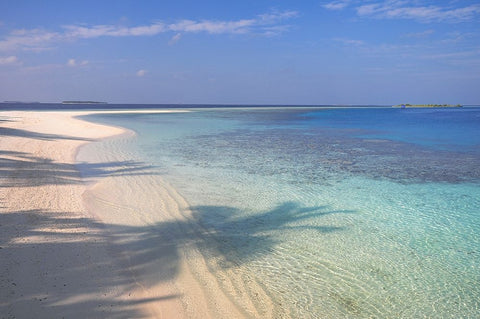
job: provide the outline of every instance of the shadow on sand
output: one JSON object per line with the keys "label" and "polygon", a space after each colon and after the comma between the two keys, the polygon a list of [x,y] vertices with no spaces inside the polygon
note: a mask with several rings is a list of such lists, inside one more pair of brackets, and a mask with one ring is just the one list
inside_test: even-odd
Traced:
{"label": "shadow on sand", "polygon": [[[70,136],[65,135],[53,134],[48,134],[30,131],[28,130],[14,128],[0,127],[0,136],[6,136],[23,137],[42,140],[69,140],[90,141],[94,141],[94,139]],[[1,121],[11,121],[7,119]]]}
{"label": "shadow on sand", "polygon": [[[47,158],[38,157],[24,152],[8,151],[0,150],[0,175],[6,179],[0,182],[0,187],[31,187],[52,184],[62,185],[69,184],[77,184],[82,183],[81,177],[89,179],[107,176],[136,175],[155,174],[149,170],[154,167],[140,162],[130,161],[115,161],[103,163],[83,163],[73,164],[57,162]],[[79,170],[82,172],[81,176]]]}
{"label": "shadow on sand", "polygon": [[[135,310],[134,305],[182,297],[177,295],[166,295],[153,299],[118,300],[113,294],[98,301],[92,297],[100,291],[110,292],[119,286],[127,290],[133,289],[131,277],[147,286],[175,279],[179,271],[180,255],[194,245],[202,251],[208,251],[204,259],[221,257],[227,262],[220,267],[232,267],[272,252],[279,243],[274,232],[307,228],[323,233],[343,230],[338,227],[301,225],[304,221],[330,214],[350,212],[328,211],[326,207],[302,207],[294,203],[286,203],[268,211],[245,217],[240,211],[232,207],[206,206],[193,208],[195,218],[187,221],[171,221],[140,227],[103,224],[87,218],[68,218],[68,213],[59,214],[40,210],[22,211],[0,215],[0,265],[2,270],[0,311],[7,315],[11,306],[17,309],[48,309],[67,317],[81,317],[100,318],[105,316],[119,318],[141,317],[141,313]],[[80,279],[75,286],[71,282],[71,278]],[[20,264],[27,258],[31,261],[27,264]],[[113,269],[122,269],[119,275]],[[10,278],[17,278],[16,283]],[[210,224],[212,218],[216,221]],[[96,252],[93,256],[88,253]]]}
{"label": "shadow on sand", "polygon": [[[101,163],[79,163],[75,164],[56,162],[51,159],[35,156],[30,153],[7,150],[0,149],[0,187],[28,187],[52,184],[62,185],[67,184],[77,184],[82,183],[81,177],[86,178],[95,178],[107,176],[154,174],[147,171],[153,167],[140,162],[130,161],[117,161]],[[12,136],[43,140],[70,140],[95,141],[95,139],[89,139],[62,135],[41,133],[20,129],[0,127],[0,138],[4,136]],[[81,176],[78,171],[82,172]]]}

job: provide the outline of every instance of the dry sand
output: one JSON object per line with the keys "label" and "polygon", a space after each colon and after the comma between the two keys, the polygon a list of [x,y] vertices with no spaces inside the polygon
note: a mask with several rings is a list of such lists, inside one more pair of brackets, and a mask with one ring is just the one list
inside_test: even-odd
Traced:
{"label": "dry sand", "polygon": [[[80,146],[106,137],[129,133],[122,129],[91,123],[74,118],[83,112],[20,112],[10,111],[0,113],[0,318],[215,318],[272,317],[272,311],[268,296],[254,282],[245,286],[242,278],[235,278],[234,270],[213,274],[214,258],[206,259],[196,246],[198,229],[191,224],[187,203],[167,184],[156,185],[155,214],[132,214],[138,207],[129,207],[128,196],[138,196],[147,205],[150,199],[144,194],[125,194],[128,190],[129,178],[132,178],[130,192],[135,192],[135,178],[124,172],[141,169],[148,179],[148,168],[132,167],[132,162],[108,162],[82,163],[88,176],[80,176],[76,160],[76,152]],[[115,176],[122,177],[125,188],[118,187]],[[250,299],[253,290],[256,300]],[[159,183],[156,177],[152,184]]]}

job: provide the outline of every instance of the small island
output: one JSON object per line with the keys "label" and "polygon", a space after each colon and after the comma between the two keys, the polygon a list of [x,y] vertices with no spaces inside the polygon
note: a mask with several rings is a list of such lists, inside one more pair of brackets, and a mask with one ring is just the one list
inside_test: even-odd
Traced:
{"label": "small island", "polygon": [[108,104],[107,102],[91,101],[62,101],[62,104]]}
{"label": "small island", "polygon": [[16,101],[5,101],[0,103],[9,104],[40,104],[40,102],[35,102],[37,101],[32,102]]}
{"label": "small island", "polygon": [[455,105],[451,104],[397,104],[399,105],[395,105],[392,107],[403,108],[447,108],[458,107],[462,107],[462,105],[458,104]]}

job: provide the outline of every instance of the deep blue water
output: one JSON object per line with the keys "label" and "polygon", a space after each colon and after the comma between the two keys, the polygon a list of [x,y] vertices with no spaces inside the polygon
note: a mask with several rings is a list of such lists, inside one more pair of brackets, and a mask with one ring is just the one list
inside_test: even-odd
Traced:
{"label": "deep blue water", "polygon": [[367,131],[362,135],[368,138],[383,138],[426,146],[436,149],[467,151],[480,151],[480,136],[479,132],[480,114],[478,108],[448,109],[437,108],[433,109],[391,109],[381,108],[379,109],[339,109],[304,114],[307,125],[314,126],[330,127],[342,129],[349,128],[361,129]]}

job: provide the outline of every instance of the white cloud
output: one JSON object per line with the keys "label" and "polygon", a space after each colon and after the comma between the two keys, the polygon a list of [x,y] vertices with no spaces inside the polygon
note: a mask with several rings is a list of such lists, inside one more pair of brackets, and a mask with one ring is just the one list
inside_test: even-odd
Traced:
{"label": "white cloud", "polygon": [[268,13],[259,15],[257,19],[258,23],[269,24],[273,24],[279,21],[283,20],[297,17],[299,14],[297,11],[293,11],[289,10],[291,11],[282,11],[284,12],[275,11],[271,13]]}
{"label": "white cloud", "polygon": [[82,62],[77,62],[76,59],[72,59],[74,58],[67,60],[67,65],[71,67],[82,66],[84,66],[88,64],[89,62],[86,60],[80,61]]}
{"label": "white cloud", "polygon": [[474,41],[476,42],[474,43],[478,43],[478,39],[479,35],[475,33],[468,32],[462,33],[464,32],[453,31],[455,32],[450,32],[446,34],[447,37],[441,41],[442,43],[446,44],[450,44],[452,43],[458,45],[459,43],[469,41],[467,42]]}
{"label": "white cloud", "polygon": [[168,26],[169,30],[177,32],[189,32],[194,33],[205,32],[211,34],[224,34],[228,33],[233,34],[243,34],[249,32],[251,27],[255,26],[259,22],[251,18],[251,20],[225,21],[201,21],[183,20],[178,23],[172,24]]}
{"label": "white cloud", "polygon": [[184,20],[166,26],[168,30],[179,32],[189,32],[194,33],[205,32],[211,34],[238,34],[253,33],[264,34],[264,31],[273,27],[283,26],[278,22],[298,16],[298,12],[294,11],[285,11],[283,12],[276,12],[259,15],[255,18],[251,19],[244,19],[232,21],[202,20],[203,21]]}
{"label": "white cloud", "polygon": [[420,32],[408,33],[404,35],[404,37],[409,38],[425,38],[429,36],[435,32],[435,31],[431,29]]}
{"label": "white cloud", "polygon": [[261,35],[269,37],[274,36],[276,36],[282,33],[287,31],[291,26],[289,25],[276,25],[278,26],[264,27],[261,34]]}
{"label": "white cloud", "polygon": [[179,33],[175,34],[171,39],[170,38],[169,45],[173,45],[178,42],[181,38],[182,34],[181,36],[181,33]]}
{"label": "white cloud", "polygon": [[105,36],[119,37],[126,36],[150,36],[158,34],[166,31],[165,26],[160,23],[156,23],[144,26],[132,27],[130,28],[111,25],[106,25],[86,26],[76,25],[64,26],[65,31],[64,36],[69,39],[86,38],[95,38]]}
{"label": "white cloud", "polygon": [[0,51],[4,51],[15,50],[21,48],[27,50],[43,49],[47,48],[49,44],[61,38],[60,34],[55,32],[51,32],[40,29],[26,30],[22,29],[20,30],[15,30],[8,36],[4,40],[0,40]]}
{"label": "white cloud", "polygon": [[267,35],[278,34],[287,30],[287,26],[281,24],[281,21],[295,17],[299,14],[295,11],[284,11],[282,12],[275,12],[259,15],[253,18],[227,21],[217,20],[181,20],[175,23],[166,24],[162,22],[156,22],[151,24],[132,27],[128,27],[115,25],[70,25],[64,26],[62,31],[54,32],[41,29],[33,29],[29,30],[23,29],[14,31],[4,38],[0,40],[0,51],[27,50],[42,50],[49,49],[53,43],[68,41],[74,41],[80,39],[88,39],[101,37],[154,36],[162,33],[175,32],[176,34],[172,39],[179,38],[179,33],[199,33],[201,32],[211,34],[244,34],[251,33]]}
{"label": "white cloud", "polygon": [[0,57],[0,65],[7,65],[16,64],[20,62],[16,56],[9,56],[7,57]]}
{"label": "white cloud", "polygon": [[361,16],[372,16],[378,18],[386,18],[413,19],[422,22],[444,21],[445,22],[460,22],[472,20],[475,16],[480,14],[480,4],[475,4],[465,7],[460,7],[456,8],[452,7],[444,7],[436,5],[418,5],[419,1],[401,0],[388,0],[364,5],[362,5],[356,8],[357,14]]}
{"label": "white cloud", "polygon": [[146,70],[142,69],[140,71],[139,69],[136,73],[137,76],[139,77],[143,77],[147,72]]}
{"label": "white cloud", "polygon": [[327,9],[332,10],[339,10],[343,9],[348,6],[349,2],[350,1],[332,1],[334,2],[330,2],[323,5],[322,6]]}
{"label": "white cloud", "polygon": [[360,46],[365,45],[365,42],[361,40],[352,39],[336,38],[334,40],[341,43],[345,45],[352,46]]}

